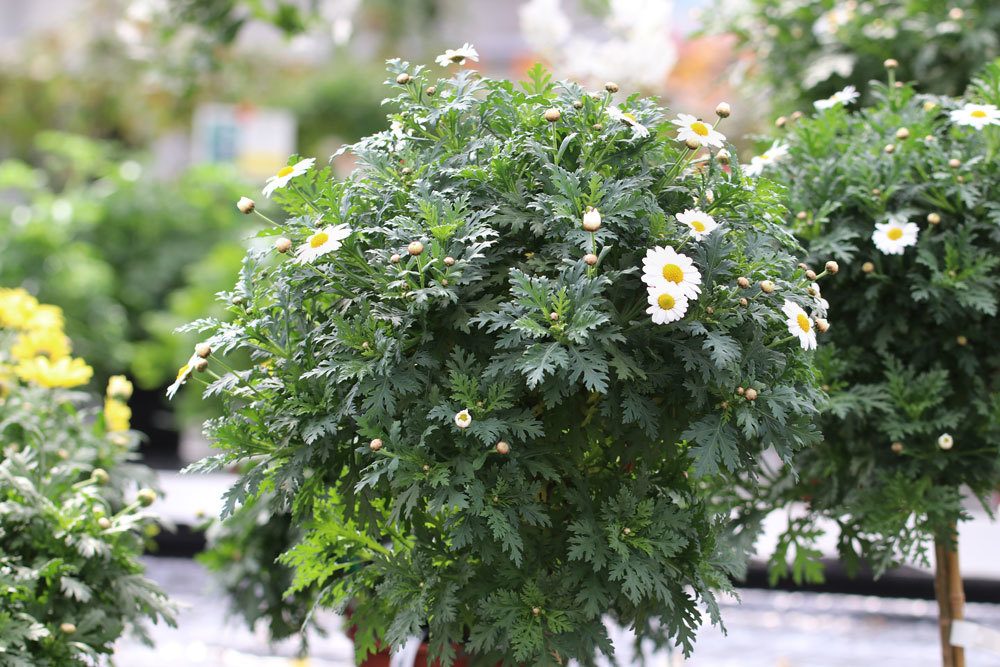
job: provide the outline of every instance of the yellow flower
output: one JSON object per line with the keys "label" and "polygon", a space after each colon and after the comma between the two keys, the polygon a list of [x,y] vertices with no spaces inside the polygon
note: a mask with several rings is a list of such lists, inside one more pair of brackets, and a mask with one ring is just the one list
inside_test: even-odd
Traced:
{"label": "yellow flower", "polygon": [[10,351],[11,356],[18,361],[24,361],[43,356],[55,361],[69,356],[71,348],[69,338],[63,334],[60,329],[32,329],[18,335],[15,342]]}
{"label": "yellow flower", "polygon": [[32,330],[53,330],[62,331],[64,327],[64,318],[62,309],[57,306],[45,304],[40,304],[34,311],[25,328]]}
{"label": "yellow flower", "polygon": [[121,401],[127,401],[133,395],[133,384],[123,375],[110,376],[106,391],[106,396]]}
{"label": "yellow flower", "polygon": [[89,382],[93,374],[93,369],[86,364],[82,359],[66,357],[53,361],[42,355],[33,359],[21,361],[15,369],[18,377],[25,382],[32,382],[41,386],[51,388],[60,387],[67,388],[79,386]]}
{"label": "yellow flower", "polygon": [[0,288],[0,327],[21,330],[31,320],[39,306],[38,301],[26,291],[21,288],[10,289],[6,288]]}
{"label": "yellow flower", "polygon": [[105,427],[108,432],[119,432],[128,431],[130,427],[131,410],[126,404],[118,400],[111,398],[106,398],[104,408]]}

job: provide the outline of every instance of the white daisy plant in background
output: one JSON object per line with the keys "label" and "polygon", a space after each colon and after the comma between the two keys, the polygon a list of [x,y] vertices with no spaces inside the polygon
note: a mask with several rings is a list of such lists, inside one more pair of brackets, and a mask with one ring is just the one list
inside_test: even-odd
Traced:
{"label": "white daisy plant in background", "polygon": [[714,217],[698,209],[688,209],[676,215],[677,220],[689,228],[692,236],[697,240],[701,240],[708,236],[711,232],[718,228],[719,224],[715,221]]}
{"label": "white daisy plant in background", "polygon": [[610,118],[616,121],[621,122],[629,126],[632,130],[634,136],[638,138],[643,138],[648,137],[650,133],[647,127],[638,122],[635,116],[631,113],[625,112],[614,106],[608,106],[606,112]]}
{"label": "white daisy plant in background", "polygon": [[967,103],[962,108],[953,110],[949,114],[951,122],[961,126],[971,126],[978,130],[982,130],[988,125],[1000,125],[1000,110],[996,105],[988,104],[979,104]]}
{"label": "white daisy plant in background", "polygon": [[665,324],[682,319],[688,309],[689,301],[678,285],[672,282],[663,282],[648,288],[648,300],[649,306],[646,311],[651,317],[654,324]]}
{"label": "white daisy plant in background", "polygon": [[296,261],[301,264],[310,263],[322,256],[337,250],[342,246],[342,241],[352,234],[350,227],[344,224],[333,226],[327,226],[317,231],[308,237],[305,244],[300,247],[296,254]]}
{"label": "white daisy plant in background", "polygon": [[701,274],[690,258],[685,255],[678,253],[671,247],[662,247],[658,246],[648,250],[643,261],[643,273],[642,280],[650,289],[657,288],[667,283],[676,285],[682,295],[691,300],[697,299],[700,292]]}
{"label": "white daisy plant in background", "polygon": [[716,130],[712,124],[701,120],[690,114],[679,114],[677,118],[671,121],[678,129],[677,139],[682,142],[693,141],[704,147],[714,146],[712,147],[722,148],[726,139],[724,135]]}
{"label": "white daisy plant in background", "polygon": [[466,43],[458,49],[448,49],[442,54],[436,57],[435,62],[442,67],[446,67],[452,64],[464,65],[468,59],[474,62],[479,62],[479,54],[472,44]]}
{"label": "white daisy plant in background", "polygon": [[780,160],[788,155],[788,145],[779,141],[775,141],[762,155],[752,157],[750,163],[743,171],[745,175],[752,177],[756,177],[760,176],[764,169],[769,166]]}
{"label": "white daisy plant in background", "polygon": [[819,110],[828,109],[840,105],[845,106],[854,102],[861,96],[854,85],[848,85],[843,89],[835,93],[828,98],[820,100],[814,101],[814,107]]}
{"label": "white daisy plant in background", "polygon": [[816,349],[817,345],[816,334],[813,321],[801,306],[785,298],[782,308],[782,312],[786,315],[786,323],[789,331],[793,336],[797,337],[802,348],[806,350]]}
{"label": "white daisy plant in background", "polygon": [[919,228],[915,223],[908,222],[905,216],[900,214],[890,214],[888,222],[876,223],[872,239],[878,250],[887,255],[902,255],[907,247],[913,246],[917,243]]}
{"label": "white daisy plant in background", "polygon": [[305,173],[315,164],[315,158],[308,158],[300,161],[293,165],[286,166],[279,170],[275,176],[268,178],[262,192],[265,197],[270,197],[273,192],[279,188],[284,188],[292,179]]}

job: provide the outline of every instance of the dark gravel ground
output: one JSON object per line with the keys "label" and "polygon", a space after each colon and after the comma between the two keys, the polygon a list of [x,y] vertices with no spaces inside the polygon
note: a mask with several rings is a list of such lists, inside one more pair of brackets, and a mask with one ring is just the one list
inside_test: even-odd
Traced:
{"label": "dark gravel ground", "polygon": [[[926,600],[907,600],[838,594],[743,590],[741,604],[732,599],[724,601],[723,613],[729,635],[723,635],[717,628],[707,627],[701,631],[695,654],[690,660],[663,652],[647,655],[646,664],[656,667],[836,667],[936,667],[940,664],[937,640],[936,603]],[[234,623],[227,623],[225,602],[202,567],[189,559],[147,558],[148,571],[182,606],[178,628],[154,627],[156,649],[149,649],[127,638],[120,643],[116,659],[117,667],[288,667],[305,664],[294,661],[295,643],[269,647],[262,633],[252,633]],[[351,643],[339,630],[339,619],[331,615],[324,620],[331,634],[313,639],[310,667],[348,667],[353,664]],[[1000,605],[969,604],[966,619],[1000,630]],[[979,649],[966,651],[968,667],[1000,667],[1000,655]],[[621,665],[640,665],[625,640],[619,642]]]}

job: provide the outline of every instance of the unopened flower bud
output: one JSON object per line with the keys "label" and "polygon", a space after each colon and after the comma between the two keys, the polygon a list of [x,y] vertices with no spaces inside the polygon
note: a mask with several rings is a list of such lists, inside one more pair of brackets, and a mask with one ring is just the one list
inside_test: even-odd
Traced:
{"label": "unopened flower bud", "polygon": [[404,85],[410,82],[411,76],[407,73],[404,72],[399,74],[396,78],[396,84]]}
{"label": "unopened flower bud", "polygon": [[826,262],[825,267],[826,272],[833,275],[839,272],[839,265],[835,260],[831,260]]}
{"label": "unopened flower bud", "polygon": [[898,140],[904,140],[910,138],[910,131],[905,127],[901,127],[896,131],[895,135]]}
{"label": "unopened flower bud", "polygon": [[951,158],[948,163],[949,167],[955,169],[959,168],[962,164],[960,160],[956,158]]}
{"label": "unopened flower bud", "polygon": [[815,322],[816,328],[820,333],[824,333],[828,331],[830,327],[829,323],[826,319],[822,318],[815,318]]}
{"label": "unopened flower bud", "polygon": [[891,451],[895,454],[899,454],[903,452],[904,448],[903,443],[897,441],[892,443],[890,447]]}
{"label": "unopened flower bud", "polygon": [[148,488],[142,488],[137,495],[137,499],[141,506],[147,507],[153,504],[157,498],[156,492]]}
{"label": "unopened flower bud", "polygon": [[886,154],[891,154],[895,152],[895,148],[894,144],[886,144],[883,150]]}
{"label": "unopened flower bud", "polygon": [[69,458],[69,452],[63,448],[59,448],[56,452],[57,457],[62,460],[65,460]]}
{"label": "unopened flower bud", "polygon": [[547,122],[553,123],[559,120],[561,116],[561,112],[555,108],[548,108],[544,113],[544,117]]}
{"label": "unopened flower bud", "polygon": [[510,445],[505,441],[502,440],[496,443],[495,449],[498,454],[505,455],[509,453],[510,449]]}
{"label": "unopened flower bud", "polygon": [[[430,472],[431,468],[427,463],[422,466],[422,470],[425,474],[426,473]],[[421,582],[421,586],[423,585]]]}
{"label": "unopened flower bud", "polygon": [[436,93],[436,86],[428,86],[425,90],[425,94],[429,96],[434,96]]}
{"label": "unopened flower bud", "polygon": [[601,131],[603,129],[603,125],[600,123],[594,123],[591,128],[597,131]]}
{"label": "unopened flower bud", "polygon": [[804,116],[803,112],[796,110],[790,116],[790,120],[795,121],[799,120],[800,119]]}
{"label": "unopened flower bud", "polygon": [[212,353],[212,349],[210,345],[206,343],[201,343],[195,346],[195,351],[196,355],[204,359],[208,358]]}
{"label": "unopened flower bud", "polygon": [[893,70],[898,68],[899,64],[897,60],[892,58],[890,58],[885,60],[883,64],[886,69]]}
{"label": "unopened flower bud", "polygon": [[759,286],[762,291],[769,294],[775,291],[775,286],[773,282],[769,280],[763,280],[759,282]]}
{"label": "unopened flower bud", "polygon": [[588,206],[583,216],[582,224],[585,231],[591,232],[595,232],[600,229],[602,222],[602,218],[598,209]]}
{"label": "unopened flower bud", "polygon": [[812,281],[816,281],[817,275],[814,271],[810,269],[805,272],[805,276],[808,280]]}
{"label": "unopened flower bud", "polygon": [[100,517],[97,522],[99,528],[103,530],[108,530],[112,524],[110,520],[106,517]]}
{"label": "unopened flower bud", "polygon": [[60,625],[60,631],[65,634],[69,635],[73,634],[77,632],[77,627],[72,623],[65,622]]}
{"label": "unopened flower bud", "polygon": [[937,443],[940,449],[945,451],[949,450],[953,447],[954,443],[954,437],[947,433],[943,433],[938,437]]}
{"label": "unopened flower bud", "polygon": [[740,306],[744,307],[748,306],[748,300],[745,298],[740,298],[738,302]]}
{"label": "unopened flower bud", "polygon": [[741,396],[745,394],[745,388],[742,386],[738,386],[736,390],[736,393]]}
{"label": "unopened flower bud", "polygon": [[605,83],[604,87],[606,91],[611,93],[615,93],[619,92],[619,87],[617,83],[610,81]]}
{"label": "unopened flower bud", "polygon": [[255,209],[255,203],[253,200],[246,197],[241,197],[237,203],[237,207],[240,212],[244,214],[248,214],[252,213]]}
{"label": "unopened flower bud", "polygon": [[237,305],[241,305],[245,302],[245,298],[241,295],[235,295],[237,296],[233,296],[231,300],[232,304]]}
{"label": "unopened flower bud", "polygon": [[533,607],[532,610],[532,614],[537,617],[541,614],[541,609],[538,607]]}
{"label": "unopened flower bud", "polygon": [[622,533],[626,536],[631,535],[632,532],[630,528],[628,527],[624,527]]}
{"label": "unopened flower bud", "polygon": [[382,449],[383,445],[383,441],[379,438],[375,438],[370,441],[369,445],[369,449],[374,452],[377,452]]}
{"label": "unopened flower bud", "polygon": [[775,121],[775,126],[778,128],[783,128],[786,124],[788,119],[784,116],[779,116]]}
{"label": "unopened flower bud", "polygon": [[554,322],[558,321],[560,318],[559,314],[556,312],[551,312],[549,316],[549,319]]}
{"label": "unopened flower bud", "polygon": [[398,253],[394,253],[390,258],[390,262],[394,264],[400,263],[401,257]]}
{"label": "unopened flower bud", "polygon": [[685,144],[688,149],[692,150],[696,150],[700,148],[702,144],[698,141],[692,138],[688,138],[690,139],[685,140]]}
{"label": "unopened flower bud", "polygon": [[721,102],[716,106],[715,111],[716,115],[721,118],[728,118],[731,114],[731,108],[729,104],[725,102]]}
{"label": "unopened flower bud", "polygon": [[276,240],[274,245],[276,250],[280,253],[285,254],[291,249],[292,245],[292,241],[287,238],[281,237]]}
{"label": "unopened flower bud", "polygon": [[748,278],[741,276],[737,279],[737,283],[739,287],[745,289],[750,286],[750,282]]}
{"label": "unopened flower bud", "polygon": [[582,108],[584,103],[580,100],[574,100],[572,103],[573,108],[578,110]]}
{"label": "unopened flower bud", "polygon": [[935,110],[938,106],[936,102],[929,100],[923,103],[922,107],[925,112],[929,112]]}
{"label": "unopened flower bud", "polygon": [[583,261],[589,266],[594,266],[598,261],[598,256],[592,253],[588,253],[583,257]]}
{"label": "unopened flower bud", "polygon": [[950,19],[957,21],[961,20],[964,16],[964,10],[958,7],[954,7],[949,10],[948,14]]}
{"label": "unopened flower bud", "polygon": [[414,256],[418,256],[423,253],[424,247],[422,243],[418,241],[414,241],[409,243],[407,247],[407,251],[410,255]]}
{"label": "unopened flower bud", "polygon": [[808,217],[808,213],[805,211],[799,211],[796,215],[796,219],[800,221],[805,221]]}
{"label": "unopened flower bud", "polygon": [[956,337],[956,343],[960,346],[965,346],[968,344],[968,340],[966,336],[962,335],[960,335]]}
{"label": "unopened flower bud", "polygon": [[749,388],[745,390],[744,396],[747,400],[752,402],[756,400],[758,396],[758,392],[753,388]]}
{"label": "unopened flower bud", "polygon": [[894,87],[898,89],[902,89],[904,87],[904,83],[902,81],[898,81],[894,83]]}
{"label": "unopened flower bud", "polygon": [[881,189],[876,187],[877,188],[872,188],[871,193],[874,196],[880,196],[882,193]]}
{"label": "unopened flower bud", "polygon": [[941,221],[941,215],[935,212],[927,214],[927,222],[932,225],[938,225]]}
{"label": "unopened flower bud", "polygon": [[209,364],[208,360],[203,358],[198,358],[192,365],[195,371],[203,372],[207,369]]}
{"label": "unopened flower bud", "polygon": [[412,174],[412,169],[409,167],[403,167],[405,168],[401,169],[401,174],[405,176]]}
{"label": "unopened flower bud", "polygon": [[455,264],[455,260],[454,258],[450,256],[446,256],[443,260],[443,262],[446,266],[450,267],[454,265]]}
{"label": "unopened flower bud", "polygon": [[105,469],[101,468],[96,468],[91,472],[91,477],[97,484],[101,485],[105,485],[109,483],[110,477],[108,473]]}
{"label": "unopened flower bud", "polygon": [[869,261],[865,261],[862,266],[862,271],[865,273],[871,273],[876,269],[873,263]]}

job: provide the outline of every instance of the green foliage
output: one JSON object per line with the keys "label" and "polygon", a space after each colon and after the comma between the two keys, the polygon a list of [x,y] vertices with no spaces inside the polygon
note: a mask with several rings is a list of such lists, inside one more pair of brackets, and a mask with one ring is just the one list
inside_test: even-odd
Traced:
{"label": "green foliage", "polygon": [[[984,500],[1000,483],[1000,360],[995,342],[1000,333],[996,312],[1000,277],[1000,211],[996,203],[1000,197],[1000,127],[993,125],[980,130],[958,124],[950,114],[968,103],[1000,104],[1000,62],[987,68],[963,99],[918,95],[912,87],[876,86],[876,104],[853,114],[838,106],[797,122],[787,136],[790,156],[778,161],[774,177],[788,186],[792,210],[805,212],[792,221],[813,260],[831,255],[841,261],[841,270],[824,292],[836,322],[818,361],[830,390],[830,408],[822,424],[826,444],[803,452],[796,460],[803,479],[781,491],[789,498],[809,497],[814,517],[826,515],[840,523],[842,552],[853,561],[866,556],[879,571],[898,561],[925,561],[929,540],[950,538],[955,523],[963,518],[961,488]],[[883,254],[872,240],[877,224],[913,222],[919,229],[915,244],[896,254]]]}
{"label": "green foliage", "polygon": [[144,166],[112,145],[73,135],[46,132],[37,138],[39,169],[14,159],[0,163],[0,188],[8,194],[0,204],[0,283],[24,286],[44,301],[62,307],[78,353],[94,365],[99,376],[130,370],[145,387],[157,387],[173,376],[173,362],[184,343],[170,335],[175,326],[210,307],[215,293],[226,286],[242,255],[240,239],[251,232],[233,206],[240,188],[233,174],[215,167],[195,167],[175,182],[159,182],[143,173]]}
{"label": "green foliage", "polygon": [[[227,497],[227,512],[265,493],[291,503],[304,538],[281,558],[297,572],[292,591],[320,590],[320,603],[351,610],[359,656],[383,642],[396,646],[427,627],[432,652],[449,665],[457,643],[486,660],[546,666],[574,658],[588,665],[612,649],[601,619],[607,615],[662,643],[673,641],[689,651],[704,608],[718,622],[714,591],[725,588],[738,560],[721,539],[728,508],[709,508],[702,493],[708,477],[754,476],[761,451],[771,446],[784,458],[819,439],[813,422],[820,397],[811,357],[794,338],[781,308],[787,298],[821,315],[793,258],[800,249],[779,223],[784,214],[776,189],[721,169],[712,154],[701,158],[668,135],[663,109],[637,96],[628,100],[629,123],[610,115],[611,94],[588,94],[573,83],[556,83],[539,67],[521,87],[466,71],[444,79],[421,67],[390,60],[388,84],[395,89],[393,127],[350,146],[359,168],[349,180],[334,180],[329,169],[311,169],[274,192],[288,216],[267,232],[291,238],[294,258],[251,249],[234,290],[222,294],[234,321],[204,319],[189,325],[211,344],[209,396],[224,396],[227,412],[206,427],[222,453],[195,466],[202,471],[246,460],[251,465]],[[701,274],[700,293],[677,322],[653,324],[642,274],[644,257],[656,247],[680,249]],[[722,227],[699,242],[675,216],[693,206],[713,215]],[[311,250],[336,224],[350,227],[341,245],[310,260]],[[237,351],[249,353],[254,364],[233,369],[218,357]],[[581,228],[587,207],[599,209],[603,223],[594,234]],[[543,117],[552,106],[562,113],[557,122]]]}
{"label": "green foliage", "polygon": [[794,2],[751,0],[738,7],[733,3],[720,0],[705,22],[709,31],[734,33],[739,47],[752,53],[757,61],[750,77],[762,83],[778,96],[780,105],[811,109],[813,100],[825,98],[847,85],[853,85],[869,100],[869,81],[883,78],[885,59],[897,59],[899,80],[916,80],[924,92],[953,95],[961,93],[979,67],[1000,54],[1000,6],[992,0],[872,0],[861,2],[834,0],[802,0]]}
{"label": "green foliage", "polygon": [[162,620],[172,625],[174,610],[161,590],[142,576],[141,555],[147,540],[157,529],[154,515],[138,501],[128,502],[139,486],[150,483],[151,471],[129,461],[138,438],[133,434],[105,431],[104,420],[92,397],[80,393],[10,384],[0,401],[0,444],[4,448],[0,467],[0,663],[14,667],[64,667],[107,664],[117,639],[127,630],[149,643],[145,623]]}

